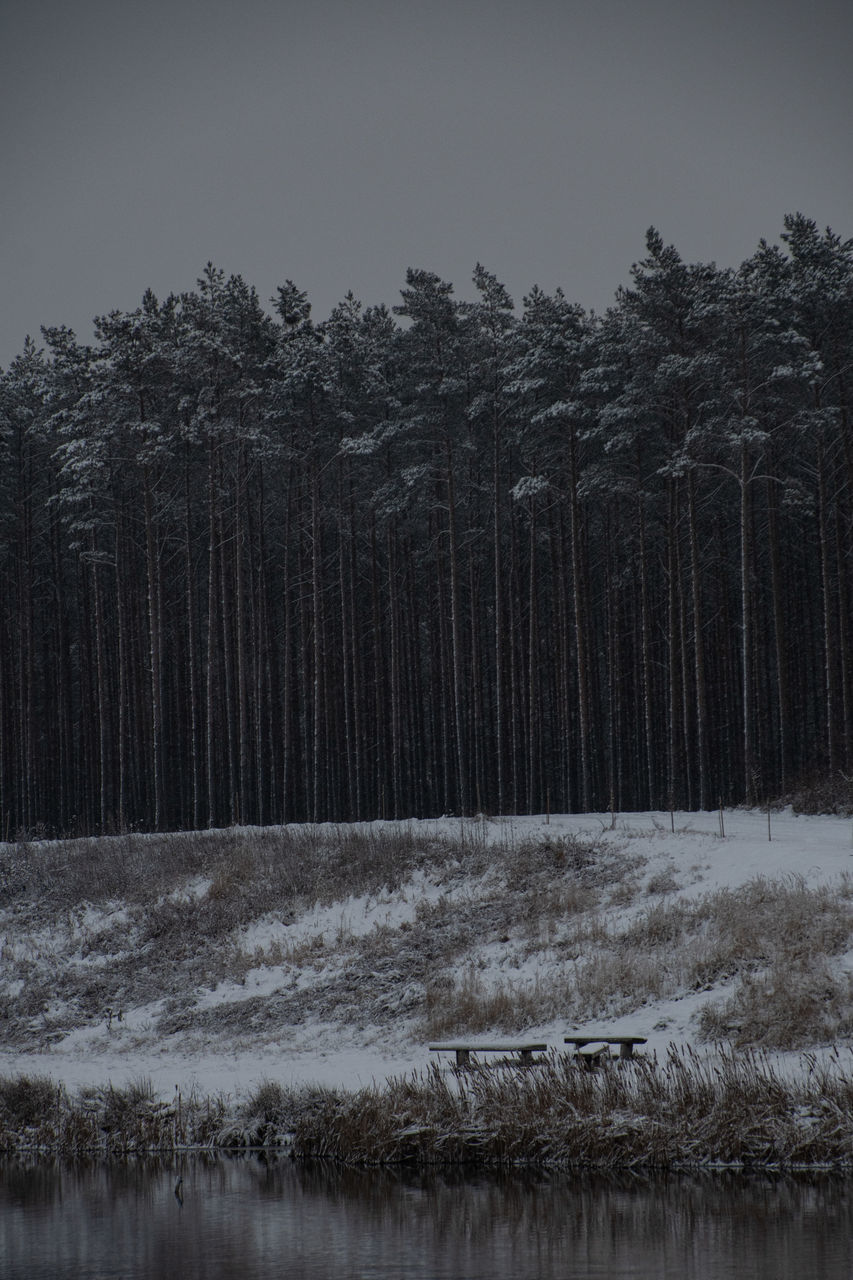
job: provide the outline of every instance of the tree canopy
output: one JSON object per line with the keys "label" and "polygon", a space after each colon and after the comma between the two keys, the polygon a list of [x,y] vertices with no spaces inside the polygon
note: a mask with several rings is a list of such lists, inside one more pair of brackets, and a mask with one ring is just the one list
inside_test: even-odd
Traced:
{"label": "tree canopy", "polygon": [[849,386],[853,369],[853,245],[800,214],[786,217],[780,246],[763,243],[738,270],[686,262],[653,228],[627,286],[602,317],[534,287],[518,311],[498,278],[477,263],[471,302],[430,271],[409,270],[398,306],[365,308],[350,294],[319,324],[304,293],[287,280],[268,313],[249,284],[208,264],[194,290],[97,318],[92,346],[64,328],[44,329],[0,375],[0,836],[489,812],[701,807],[781,796],[808,776],[849,771],[853,754],[853,438]]}

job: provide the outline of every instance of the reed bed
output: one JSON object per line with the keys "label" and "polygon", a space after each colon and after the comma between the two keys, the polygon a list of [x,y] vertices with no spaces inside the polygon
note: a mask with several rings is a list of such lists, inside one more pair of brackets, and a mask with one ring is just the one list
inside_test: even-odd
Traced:
{"label": "reed bed", "polygon": [[644,1058],[589,1073],[565,1055],[551,1054],[543,1064],[525,1071],[490,1069],[448,1073],[433,1065],[423,1073],[352,1094],[332,1096],[296,1123],[292,1149],[302,1156],[324,1156],[362,1165],[410,1161],[426,1164],[535,1164],[620,1169],[668,1169],[706,1165],[754,1167],[849,1166],[853,1163],[853,1078],[836,1056],[827,1065],[807,1056],[789,1077],[778,1073],[763,1054],[722,1052],[704,1060],[690,1050],[671,1050],[663,1064]]}
{"label": "reed bed", "polygon": [[150,1082],[141,1078],[123,1087],[88,1088],[75,1097],[46,1077],[22,1075],[15,1077],[0,1077],[0,1157],[28,1153],[70,1156],[168,1153],[187,1148],[216,1148],[228,1117],[225,1099],[205,1097],[196,1092],[184,1097],[178,1091],[170,1102],[159,1101]]}
{"label": "reed bed", "polygon": [[291,1090],[266,1080],[239,1106],[195,1095],[159,1102],[145,1080],[118,1089],[89,1090],[74,1098],[42,1077],[0,1078],[0,1154],[112,1155],[174,1152],[187,1149],[234,1150],[261,1147],[302,1159],[323,1158],[350,1165],[531,1165],[623,1170],[664,1170],[705,1166],[760,1168],[852,1167],[853,1163],[853,1075],[837,1053],[822,1061],[807,1055],[785,1075],[761,1053],[723,1050],[707,1057],[673,1047],[662,1063],[650,1057],[585,1071],[569,1055],[553,1053],[528,1070],[494,1067],[461,1071],[432,1064],[421,1072],[353,1092],[318,1088]]}

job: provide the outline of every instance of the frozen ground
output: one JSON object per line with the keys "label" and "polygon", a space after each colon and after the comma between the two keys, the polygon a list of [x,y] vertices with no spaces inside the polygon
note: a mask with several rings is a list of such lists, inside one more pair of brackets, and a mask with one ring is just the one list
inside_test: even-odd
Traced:
{"label": "frozen ground", "polygon": [[[375,884],[338,896],[327,886],[314,902],[304,887],[211,932],[210,908],[241,895],[241,842],[256,839],[251,830],[223,833],[237,865],[232,878],[222,862],[125,896],[86,892],[84,875],[74,897],[51,902],[52,886],[37,876],[50,845],[0,846],[0,1074],[45,1073],[73,1088],[148,1077],[164,1098],[179,1090],[243,1096],[263,1080],[355,1087],[426,1066],[430,1040],[459,1037],[454,1029],[439,1030],[443,999],[462,1010],[504,992],[490,1029],[478,1029],[472,1039],[527,1037],[561,1048],[566,1032],[600,1029],[648,1036],[647,1052],[663,1055],[670,1044],[696,1044],[699,1010],[730,995],[739,974],[709,969],[708,980],[697,984],[695,955],[689,979],[642,940],[672,916],[672,905],[764,880],[813,890],[827,885],[847,903],[852,892],[845,879],[853,869],[853,825],[849,819],[772,813],[769,833],[767,812],[725,811],[723,837],[718,813],[590,815],[459,820],[361,826],[359,833],[424,843],[424,852],[396,883]],[[622,969],[650,969],[632,1004],[630,981],[612,1001],[606,987],[617,960]],[[853,971],[852,939],[845,933],[826,960],[836,978]],[[69,845],[66,860],[101,859],[109,841]],[[346,828],[313,829],[332,846]],[[134,837],[133,858],[146,848],[145,837]],[[669,976],[657,985],[653,971],[660,962]],[[443,843],[440,856],[431,854],[430,840]],[[846,1054],[851,1043],[845,1032],[838,1042]]]}

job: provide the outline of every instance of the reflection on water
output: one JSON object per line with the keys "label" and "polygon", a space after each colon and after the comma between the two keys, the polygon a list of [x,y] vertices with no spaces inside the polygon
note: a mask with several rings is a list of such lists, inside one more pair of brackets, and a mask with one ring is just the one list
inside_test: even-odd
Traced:
{"label": "reflection on water", "polygon": [[[0,1163],[0,1275],[6,1280],[82,1280],[86,1277],[187,1277],[261,1277],[461,1280],[542,1280],[587,1277],[720,1278],[766,1276],[781,1280],[812,1274],[827,1280],[853,1275],[853,1183],[830,1175],[792,1177],[711,1173],[654,1179],[546,1174],[474,1174],[355,1171],[319,1164],[194,1157],[173,1162],[139,1161],[100,1163]],[[174,1194],[179,1173],[183,1203]]]}

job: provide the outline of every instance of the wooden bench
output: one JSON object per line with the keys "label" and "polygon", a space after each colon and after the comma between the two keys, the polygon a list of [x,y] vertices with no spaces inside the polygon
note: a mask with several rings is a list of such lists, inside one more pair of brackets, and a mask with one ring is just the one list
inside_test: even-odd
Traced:
{"label": "wooden bench", "polygon": [[518,1065],[526,1066],[533,1063],[535,1053],[547,1051],[548,1046],[544,1043],[527,1043],[473,1044],[469,1042],[453,1042],[453,1043],[433,1045],[429,1046],[429,1052],[451,1052],[456,1054],[456,1066],[463,1068],[471,1066],[471,1054],[496,1053],[507,1055],[519,1054]]}
{"label": "wooden bench", "polygon": [[[611,1036],[590,1034],[582,1036],[564,1036],[564,1043],[574,1045],[578,1056],[583,1056],[584,1046],[594,1046],[619,1045],[620,1049],[619,1056],[621,1060],[627,1060],[632,1058],[634,1045],[646,1044],[646,1037],[630,1035],[618,1036]],[[589,1055],[590,1058],[596,1058],[602,1054],[603,1048]]]}

